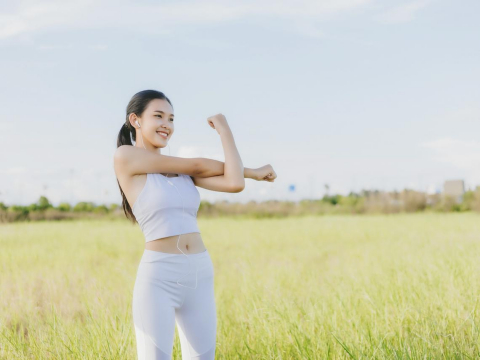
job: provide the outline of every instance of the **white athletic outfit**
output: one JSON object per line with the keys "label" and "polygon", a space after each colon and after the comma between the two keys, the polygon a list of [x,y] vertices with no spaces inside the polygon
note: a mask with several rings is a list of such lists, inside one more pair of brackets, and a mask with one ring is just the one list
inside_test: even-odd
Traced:
{"label": "white athletic outfit", "polygon": [[[192,254],[179,254],[162,252],[145,249],[138,267],[133,293],[132,310],[136,337],[138,360],[171,359],[176,323],[180,339],[182,355],[182,360],[213,360],[215,355],[217,320],[214,293],[214,268],[208,251]],[[134,204],[132,210],[142,230],[146,242],[165,237],[195,232],[200,232],[197,225],[197,213],[200,203],[200,195],[190,176],[181,173],[176,177],[167,177],[158,173],[148,173],[145,185]]]}

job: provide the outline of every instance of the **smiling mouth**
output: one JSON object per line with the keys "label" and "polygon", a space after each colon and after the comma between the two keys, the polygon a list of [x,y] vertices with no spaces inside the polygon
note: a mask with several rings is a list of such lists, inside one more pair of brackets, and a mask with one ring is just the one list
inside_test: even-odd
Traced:
{"label": "smiling mouth", "polygon": [[164,138],[167,138],[168,136],[169,135],[163,132],[157,132],[158,134]]}

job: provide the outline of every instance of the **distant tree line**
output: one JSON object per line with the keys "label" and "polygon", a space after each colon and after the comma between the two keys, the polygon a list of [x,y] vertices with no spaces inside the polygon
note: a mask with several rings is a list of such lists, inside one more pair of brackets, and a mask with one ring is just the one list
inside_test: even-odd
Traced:
{"label": "distant tree line", "polygon": [[[297,202],[273,200],[259,202],[253,201],[242,203],[223,201],[213,203],[203,200],[200,205],[198,216],[212,217],[225,216],[255,217],[257,218],[294,216],[299,215],[393,213],[407,213],[428,211],[437,212],[462,212],[471,211],[480,212],[480,186],[474,190],[466,191],[460,200],[444,194],[429,194],[415,190],[405,189],[401,191],[386,192],[377,190],[363,190],[359,193],[351,192],[347,195],[336,194],[332,195],[327,194],[319,199],[304,199]],[[37,202],[27,206],[15,205],[7,206],[0,201],[0,222],[48,220],[58,220],[82,218],[124,218],[123,210],[120,204],[98,205],[92,202],[79,202],[73,206],[68,203],[64,202],[54,207],[45,196],[41,196]]]}

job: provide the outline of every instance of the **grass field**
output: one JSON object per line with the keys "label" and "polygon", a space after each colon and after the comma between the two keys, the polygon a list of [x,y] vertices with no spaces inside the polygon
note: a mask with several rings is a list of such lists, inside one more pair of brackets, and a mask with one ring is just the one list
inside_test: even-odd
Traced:
{"label": "grass field", "polygon": [[[214,264],[216,301],[218,320],[216,359],[480,359],[478,304],[480,285],[480,215],[475,213],[330,216],[259,220],[199,219],[199,227]],[[136,359],[135,340],[131,311],[131,299],[138,264],[143,251],[144,241],[139,228],[125,221],[77,221],[63,222],[12,223],[0,226],[0,359]],[[174,347],[174,359],[181,359],[180,344],[176,336]]]}

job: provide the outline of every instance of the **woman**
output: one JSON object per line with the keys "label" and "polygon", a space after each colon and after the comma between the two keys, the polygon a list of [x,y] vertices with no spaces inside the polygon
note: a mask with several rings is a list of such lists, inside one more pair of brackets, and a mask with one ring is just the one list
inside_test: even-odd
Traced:
{"label": "woman", "polygon": [[[185,158],[161,155],[160,150],[166,146],[174,132],[174,114],[171,102],[161,91],[145,90],[134,95],[127,106],[126,122],[121,128],[117,141],[117,149],[114,156],[114,168],[123,199],[122,203],[125,214],[133,223],[138,222],[145,237],[145,248],[139,265],[133,293],[132,309],[136,338],[138,359],[171,359],[176,324],[178,325],[183,359],[214,359],[216,340],[217,321],[214,294],[213,265],[198,228],[196,218],[201,199],[195,185],[209,190],[235,193],[244,190],[246,178],[273,182],[277,175],[269,164],[257,169],[244,168],[227,121],[221,113],[207,119],[207,123],[220,134],[225,156],[225,163],[207,158]],[[136,142],[133,146],[131,138]]]}

